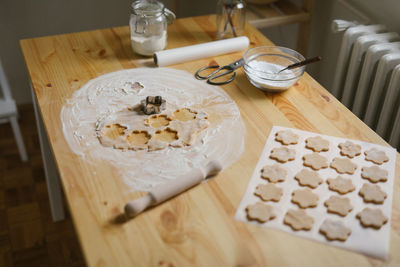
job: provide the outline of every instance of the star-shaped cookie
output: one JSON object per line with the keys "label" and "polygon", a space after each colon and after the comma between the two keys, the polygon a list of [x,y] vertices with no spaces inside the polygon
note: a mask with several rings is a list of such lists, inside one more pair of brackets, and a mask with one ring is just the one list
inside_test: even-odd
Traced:
{"label": "star-shaped cookie", "polygon": [[324,202],[324,204],[327,208],[328,212],[337,214],[344,217],[345,216],[353,209],[353,207],[350,203],[350,199],[346,197],[332,196],[329,199]]}
{"label": "star-shaped cookie", "polygon": [[304,165],[310,167],[315,170],[318,170],[322,168],[326,168],[328,167],[328,163],[326,158],[323,156],[317,153],[310,153],[312,154],[307,154],[303,156]]}
{"label": "star-shaped cookie", "polygon": [[371,161],[379,165],[380,165],[383,163],[388,161],[389,159],[389,158],[384,151],[379,150],[375,148],[371,148],[371,149],[364,152],[366,160]]}
{"label": "star-shaped cookie", "polygon": [[361,154],[361,146],[352,142],[348,141],[341,143],[337,146],[339,147],[341,151],[340,150],[341,155],[346,156],[350,158],[353,158]]}
{"label": "star-shaped cookie", "polygon": [[341,194],[346,194],[355,190],[355,186],[353,184],[351,179],[347,179],[342,177],[343,176],[338,176],[335,178],[328,178],[327,181],[330,190],[335,191]]}
{"label": "star-shaped cookie", "polygon": [[303,186],[307,186],[311,188],[315,188],[319,186],[318,185],[322,183],[322,180],[317,172],[306,169],[302,169],[300,172],[295,175],[295,179],[298,180],[298,183]]}
{"label": "star-shaped cookie", "polygon": [[363,197],[364,201],[368,203],[382,204],[388,195],[377,185],[366,183],[365,182],[359,192],[359,195]]}
{"label": "star-shaped cookie", "polygon": [[262,223],[269,221],[276,217],[276,216],[273,211],[273,207],[269,205],[264,204],[260,202],[257,202],[257,203],[250,205],[246,207],[247,215],[248,219],[250,220],[254,220],[258,221]]}
{"label": "star-shaped cookie", "polygon": [[315,152],[328,151],[329,149],[329,141],[326,140],[319,136],[314,136],[316,137],[310,137],[306,139],[306,148],[308,148],[314,151]]}
{"label": "star-shaped cookie", "polygon": [[357,169],[357,165],[347,158],[341,158],[335,157],[332,161],[330,165],[331,168],[335,169],[338,173],[342,174],[346,173],[349,174],[354,174],[355,170]]}
{"label": "star-shaped cookie", "polygon": [[367,167],[363,167],[361,172],[361,176],[365,179],[367,179],[371,182],[373,183],[382,182],[386,182],[388,177],[388,173],[386,170],[374,165],[375,166]]}
{"label": "star-shaped cookie", "polygon": [[283,189],[279,187],[274,184],[268,183],[270,184],[260,184],[257,186],[254,194],[257,196],[258,196],[264,201],[273,201],[278,202],[283,194]]}
{"label": "star-shaped cookie", "polygon": [[286,147],[280,147],[272,149],[270,156],[270,158],[277,160],[279,162],[284,163],[295,159],[295,154],[296,154],[294,149],[290,149]]}
{"label": "star-shaped cookie", "polygon": [[348,237],[349,237],[351,233],[351,229],[347,227],[340,221],[335,221],[330,219],[326,219],[323,223],[320,228],[320,233],[324,235],[329,241],[336,240],[342,241],[346,241]]}
{"label": "star-shaped cookie", "polygon": [[293,191],[292,196],[292,202],[296,204],[301,208],[303,208],[316,207],[318,203],[318,195],[313,193],[311,189],[307,188],[303,189],[298,189]]}
{"label": "star-shaped cookie", "polygon": [[275,136],[275,140],[280,142],[285,145],[296,144],[297,144],[299,136],[291,131],[289,130],[280,130],[282,131],[278,131]]}
{"label": "star-shaped cookie", "polygon": [[374,209],[367,207],[357,214],[356,216],[360,221],[361,224],[365,227],[371,227],[376,229],[380,229],[388,220],[388,219],[383,213],[380,209]]}
{"label": "star-shaped cookie", "polygon": [[273,165],[265,165],[261,171],[261,177],[268,180],[268,181],[272,183],[281,182],[285,180],[287,175],[287,171],[283,168],[281,167],[277,164],[273,164]]}

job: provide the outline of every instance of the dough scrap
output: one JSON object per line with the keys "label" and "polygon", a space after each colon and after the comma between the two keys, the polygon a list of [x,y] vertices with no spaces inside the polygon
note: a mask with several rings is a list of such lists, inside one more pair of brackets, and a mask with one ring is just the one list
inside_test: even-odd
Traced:
{"label": "dough scrap", "polygon": [[188,108],[183,108],[176,110],[173,115],[173,118],[177,120],[185,122],[190,120],[194,120],[196,117],[197,112],[192,110]]}
{"label": "dough scrap", "polygon": [[353,158],[361,154],[361,146],[352,142],[348,141],[341,143],[337,146],[340,148],[340,153],[342,156],[346,156],[350,158]]}
{"label": "dough scrap", "polygon": [[363,167],[362,170],[361,175],[364,179],[368,179],[369,181],[373,183],[382,182],[386,182],[388,177],[388,173],[387,170],[381,168],[375,165],[374,166],[368,167]]}
{"label": "dough scrap", "polygon": [[356,217],[359,219],[361,224],[365,227],[369,227],[377,229],[380,229],[388,220],[388,219],[383,213],[380,209],[375,209],[367,207],[368,208],[364,208],[361,212],[357,213]]}
{"label": "dough scrap", "polygon": [[387,194],[377,185],[366,183],[364,183],[360,191],[359,190],[359,195],[363,197],[364,201],[368,203],[383,204],[383,203],[387,196]]}
{"label": "dough scrap", "polygon": [[302,169],[300,172],[295,175],[295,179],[297,180],[299,184],[303,186],[307,186],[311,188],[315,188],[322,183],[322,180],[317,172],[306,169]]}
{"label": "dough scrap", "polygon": [[305,208],[316,207],[318,203],[319,198],[317,194],[313,193],[311,189],[307,188],[303,189],[298,189],[293,191],[292,195],[292,199],[291,201],[296,204],[301,208]]}
{"label": "dough scrap", "polygon": [[328,167],[328,163],[326,158],[318,153],[310,153],[312,154],[307,154],[303,156],[304,166],[306,166],[310,167],[315,170],[318,170],[322,168],[326,168]]}
{"label": "dough scrap", "polygon": [[281,130],[276,133],[276,137],[275,139],[285,145],[296,144],[297,144],[299,136],[291,131],[289,130]]}
{"label": "dough scrap", "polygon": [[283,168],[281,167],[277,164],[272,164],[274,165],[270,165],[264,166],[262,170],[261,171],[261,177],[268,180],[268,181],[272,183],[281,182],[285,180],[287,175],[287,171]]}
{"label": "dough scrap", "polygon": [[324,204],[327,208],[328,212],[337,214],[344,217],[345,216],[353,209],[353,207],[350,202],[350,199],[346,197],[332,196],[329,199],[324,202]]}
{"label": "dough scrap", "polygon": [[330,144],[328,140],[326,140],[319,136],[314,136],[316,137],[310,137],[306,139],[306,148],[308,148],[314,151],[315,152],[328,151],[329,149],[329,144]]}
{"label": "dough scrap", "polygon": [[171,143],[174,141],[179,139],[177,131],[174,130],[169,128],[165,128],[167,129],[156,131],[153,137],[156,140],[165,141],[163,142]]}
{"label": "dough scrap", "polygon": [[294,149],[290,149],[286,147],[280,147],[272,149],[270,156],[270,158],[277,160],[279,162],[284,163],[295,159],[295,155],[296,153]]}
{"label": "dough scrap", "polygon": [[276,216],[273,211],[273,207],[269,205],[264,204],[261,202],[257,202],[257,203],[250,205],[249,204],[246,208],[247,216],[249,220],[255,220],[264,223],[275,218]]}
{"label": "dough scrap", "polygon": [[267,201],[272,201],[279,202],[283,194],[283,189],[279,187],[278,187],[274,184],[259,184],[256,188],[255,192],[254,194],[262,199],[262,200]]}
{"label": "dough scrap", "polygon": [[371,149],[364,152],[365,156],[365,160],[373,162],[376,164],[380,165],[385,162],[389,161],[389,158],[384,151],[379,150],[375,148],[371,148]]}
{"label": "dough scrap", "polygon": [[151,126],[153,128],[158,128],[166,126],[168,126],[171,120],[168,116],[164,114],[159,114],[161,115],[153,115],[149,117],[149,118],[145,120],[145,125]]}
{"label": "dough scrap", "polygon": [[327,182],[330,190],[335,191],[341,194],[346,194],[355,190],[355,186],[353,184],[351,179],[344,178],[341,176],[337,176],[335,179],[331,178],[327,179]]}
{"label": "dough scrap", "polygon": [[354,174],[355,170],[357,169],[357,165],[347,158],[341,158],[335,157],[332,161],[330,165],[331,168],[335,169],[338,173],[342,174],[346,173],[349,174]]}
{"label": "dough scrap", "polygon": [[314,222],[314,221],[313,217],[309,216],[304,210],[296,210],[290,209],[285,215],[284,219],[284,223],[288,225],[294,230],[296,231],[301,230],[307,230],[307,231],[311,229]]}
{"label": "dough scrap", "polygon": [[117,123],[109,125],[107,125],[105,126],[105,130],[103,134],[103,136],[111,139],[115,139],[119,137],[124,135],[127,128],[126,126],[121,125]]}
{"label": "dough scrap", "polygon": [[324,235],[325,236],[327,240],[331,241],[336,240],[342,241],[346,241],[347,239],[351,234],[351,229],[345,226],[341,221],[337,221],[329,219],[326,219],[323,223],[320,228],[320,233]]}

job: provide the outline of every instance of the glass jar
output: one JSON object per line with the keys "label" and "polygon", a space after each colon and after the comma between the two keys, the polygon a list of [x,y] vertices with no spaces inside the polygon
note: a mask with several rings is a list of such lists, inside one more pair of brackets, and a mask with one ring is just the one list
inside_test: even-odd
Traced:
{"label": "glass jar", "polygon": [[167,41],[167,25],[172,23],[175,18],[175,16],[170,10],[166,9],[162,3],[155,0],[139,0],[132,3],[131,7],[130,22],[131,45],[133,50],[138,54],[148,56],[152,56],[154,52],[161,51],[166,47]]}
{"label": "glass jar", "polygon": [[219,0],[217,4],[217,38],[220,39],[235,37],[239,36],[244,34],[245,20],[245,9],[246,5],[244,0]]}

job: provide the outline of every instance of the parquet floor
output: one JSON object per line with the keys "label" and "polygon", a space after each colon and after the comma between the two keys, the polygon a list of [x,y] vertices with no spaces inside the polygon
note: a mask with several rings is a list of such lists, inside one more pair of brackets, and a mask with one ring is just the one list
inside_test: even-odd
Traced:
{"label": "parquet floor", "polygon": [[32,105],[19,106],[20,118],[19,122],[29,157],[28,163],[21,163],[14,137],[9,123],[0,124],[0,267],[13,266],[85,266],[84,261],[78,240],[69,213],[67,219],[61,222],[53,223],[52,221],[40,149],[33,109]]}

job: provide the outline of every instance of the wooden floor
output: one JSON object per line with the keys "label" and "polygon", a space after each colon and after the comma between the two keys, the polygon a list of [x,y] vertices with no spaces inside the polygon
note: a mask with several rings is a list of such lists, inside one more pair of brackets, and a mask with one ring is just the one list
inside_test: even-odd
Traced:
{"label": "wooden floor", "polygon": [[0,257],[0,266],[85,266],[79,243],[69,213],[67,219],[61,222],[53,223],[51,216],[46,184],[35,121],[32,105],[19,106],[20,118],[19,122],[30,161],[26,163],[21,162],[13,134],[9,123],[0,124]]}

